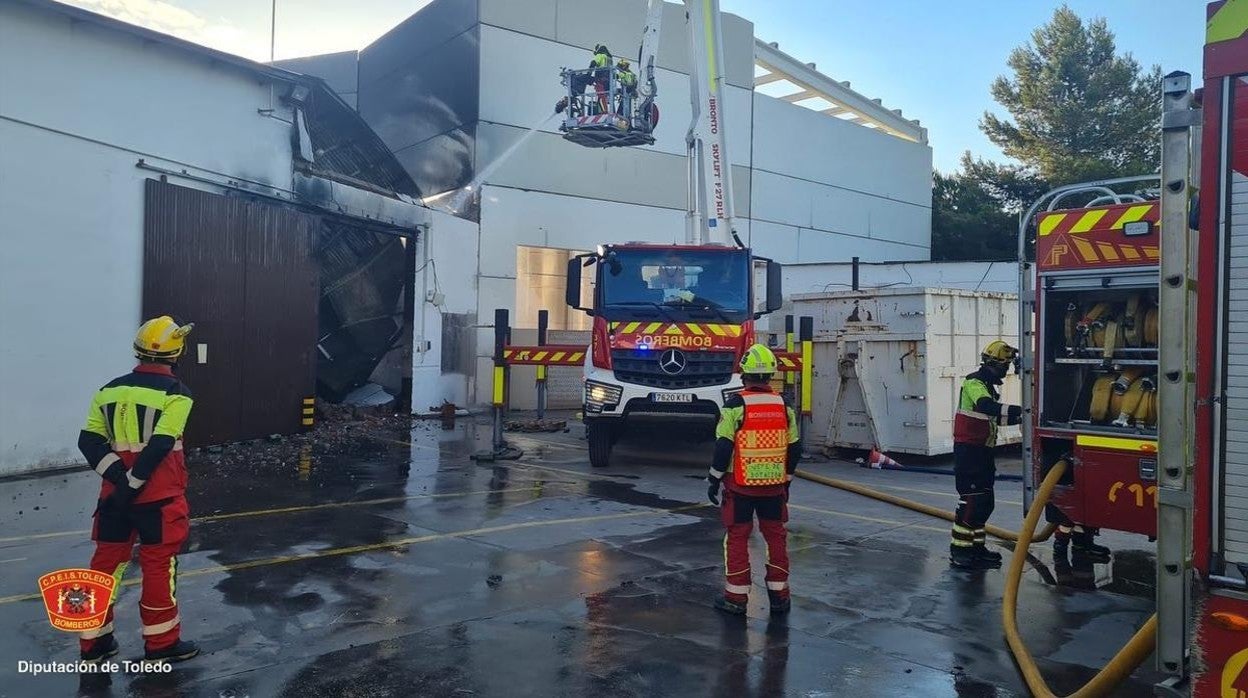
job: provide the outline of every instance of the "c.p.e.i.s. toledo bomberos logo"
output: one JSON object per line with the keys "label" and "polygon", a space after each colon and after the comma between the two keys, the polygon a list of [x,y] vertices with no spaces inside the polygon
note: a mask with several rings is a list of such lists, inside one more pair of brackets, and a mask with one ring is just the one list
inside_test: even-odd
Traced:
{"label": "c.p.e.i.s. toledo bomberos logo", "polygon": [[39,578],[39,587],[51,625],[55,628],[69,632],[79,632],[96,629],[103,626],[116,581],[112,575],[89,569],[65,569],[45,574]]}

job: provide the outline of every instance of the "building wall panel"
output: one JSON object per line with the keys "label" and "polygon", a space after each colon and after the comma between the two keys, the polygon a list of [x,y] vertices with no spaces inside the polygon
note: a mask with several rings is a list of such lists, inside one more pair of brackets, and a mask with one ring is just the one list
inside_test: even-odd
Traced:
{"label": "building wall panel", "polygon": [[755,116],[754,167],[783,175],[930,207],[931,195],[931,147],[884,134],[763,95],[755,94]]}
{"label": "building wall panel", "polygon": [[[0,116],[131,151],[151,161],[158,159],[224,173],[288,190],[291,184],[289,122],[292,114],[287,106],[271,103],[269,85],[239,68],[149,42],[143,39],[16,3],[0,3]],[[272,107],[276,110],[272,119],[258,112]]]}

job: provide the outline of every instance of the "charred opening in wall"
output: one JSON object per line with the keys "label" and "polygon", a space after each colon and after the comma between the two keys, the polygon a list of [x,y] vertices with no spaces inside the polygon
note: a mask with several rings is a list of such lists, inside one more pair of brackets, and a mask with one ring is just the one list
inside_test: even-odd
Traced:
{"label": "charred opening in wall", "polygon": [[[403,395],[410,372],[404,369],[406,355],[410,356],[408,300],[410,277],[408,273],[410,241],[405,238],[378,232],[342,220],[324,220],[316,251],[320,269],[319,327],[317,373],[317,397],[334,402],[341,402],[371,382],[392,396]],[[358,398],[376,403],[385,399],[371,388]]]}

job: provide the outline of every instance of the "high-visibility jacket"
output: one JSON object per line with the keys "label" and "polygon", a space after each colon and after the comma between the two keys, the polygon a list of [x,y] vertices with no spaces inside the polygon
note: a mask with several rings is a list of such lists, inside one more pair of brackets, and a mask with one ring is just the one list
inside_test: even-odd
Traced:
{"label": "high-visibility jacket", "polygon": [[604,53],[595,53],[591,60],[590,69],[598,69],[609,68],[611,61],[611,55]]}
{"label": "high-visibility jacket", "polygon": [[[785,403],[784,398],[767,387],[751,387],[728,397],[721,411],[716,430],[717,445],[710,473],[716,479],[722,478],[729,489],[752,496],[771,496],[783,494],[800,457],[800,439],[795,411]],[[747,475],[762,475],[758,484],[746,484],[752,480]]]}
{"label": "high-visibility jacket", "polygon": [[102,476],[100,499],[110,496],[115,486],[128,486],[139,490],[134,503],[145,503],[183,495],[187,484],[182,438],[193,404],[191,392],[173,373],[170,367],[164,364],[142,363],[129,374],[112,381],[98,391],[94,397],[79,439],[79,448],[90,466]]}
{"label": "high-visibility jacket", "polygon": [[620,84],[626,88],[636,87],[637,81],[637,75],[630,70],[622,69],[618,71],[618,77]]}
{"label": "high-visibility jacket", "polygon": [[1017,406],[1002,406],[997,388],[1001,380],[984,369],[965,377],[961,387],[958,407],[954,419],[954,443],[992,447],[996,445],[999,426],[1018,424],[1021,418],[1021,409]]}

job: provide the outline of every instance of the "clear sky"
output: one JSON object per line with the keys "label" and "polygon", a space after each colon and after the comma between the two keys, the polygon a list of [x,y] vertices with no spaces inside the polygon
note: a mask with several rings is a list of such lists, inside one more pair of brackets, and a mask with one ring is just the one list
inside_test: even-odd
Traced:
{"label": "clear sky", "polygon": [[[937,170],[954,170],[963,151],[998,160],[1001,154],[978,130],[977,123],[984,110],[1002,112],[989,95],[990,82],[1005,71],[1008,52],[1028,39],[1032,29],[1048,19],[1061,2],[1052,0],[721,0],[722,8],[753,21],[757,38],[778,42],[782,50],[837,79],[850,81],[855,89],[922,122],[928,129]],[[258,60],[269,58],[269,2],[265,0],[67,0],[74,4]],[[1204,0],[1070,0],[1067,4],[1084,18],[1104,16],[1117,37],[1119,50],[1132,53],[1143,65],[1160,64],[1165,72],[1182,69],[1199,76],[1204,30]],[[281,58],[360,48],[424,5],[428,0],[277,0],[276,57]]]}

